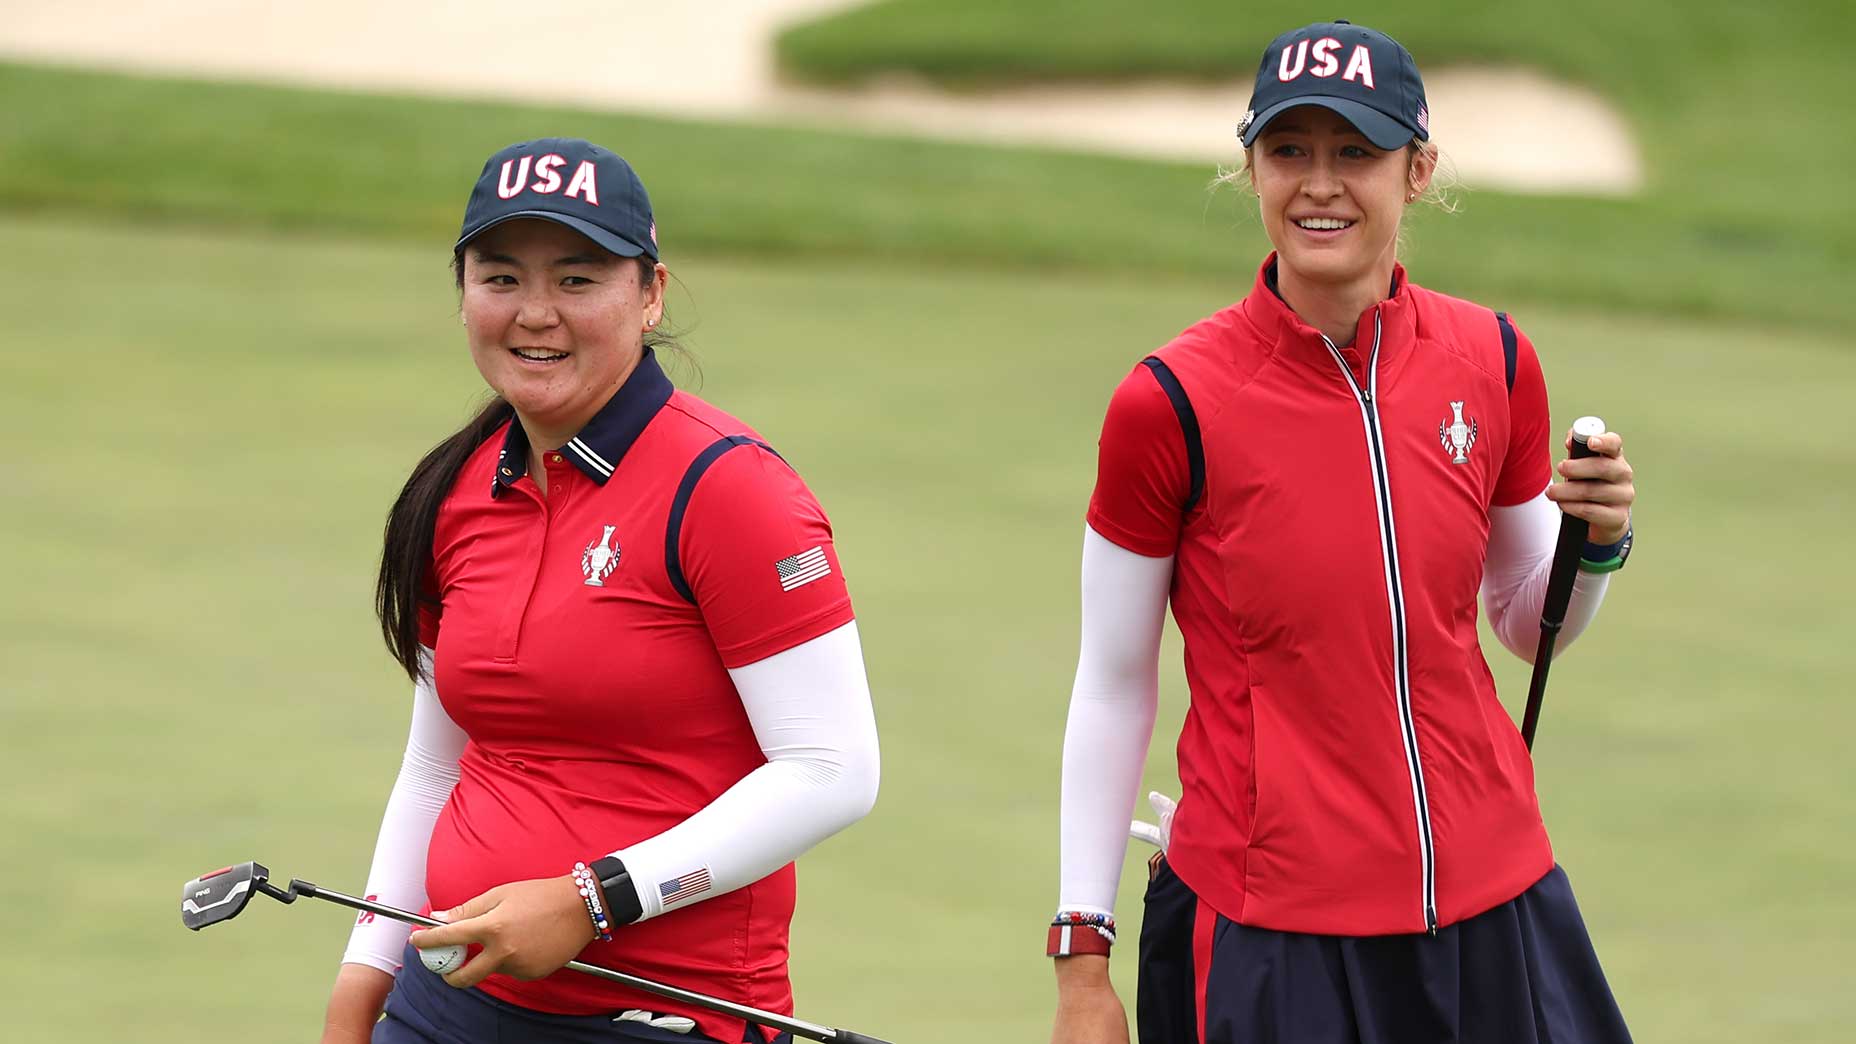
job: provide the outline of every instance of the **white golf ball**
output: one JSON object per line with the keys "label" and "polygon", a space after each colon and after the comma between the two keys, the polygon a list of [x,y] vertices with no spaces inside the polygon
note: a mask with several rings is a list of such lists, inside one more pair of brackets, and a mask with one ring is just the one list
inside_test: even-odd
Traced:
{"label": "white golf ball", "polygon": [[442,975],[455,970],[463,965],[466,955],[466,946],[456,944],[423,949],[419,951],[422,964],[433,972]]}

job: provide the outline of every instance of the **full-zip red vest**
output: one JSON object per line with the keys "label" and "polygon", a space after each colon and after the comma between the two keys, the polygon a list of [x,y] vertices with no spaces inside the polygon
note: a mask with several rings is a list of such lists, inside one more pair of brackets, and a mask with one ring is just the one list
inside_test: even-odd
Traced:
{"label": "full-zip red vest", "polygon": [[1524,503],[1550,481],[1550,422],[1543,376],[1531,345],[1497,312],[1411,285],[1398,268],[1390,297],[1362,315],[1351,346],[1337,347],[1293,313],[1273,289],[1274,255],[1245,299],[1189,328],[1135,369],[1116,391],[1105,423],[1089,524],[1103,536],[1141,555],[1177,557],[1170,604],[1184,638],[1191,703],[1177,750],[1183,792],[1167,857],[1185,884],[1231,921],[1278,930],[1345,935],[1419,932],[1460,921],[1513,898],[1550,870],[1553,859],[1534,793],[1530,755],[1499,699],[1479,646],[1476,616],[1491,506]]}

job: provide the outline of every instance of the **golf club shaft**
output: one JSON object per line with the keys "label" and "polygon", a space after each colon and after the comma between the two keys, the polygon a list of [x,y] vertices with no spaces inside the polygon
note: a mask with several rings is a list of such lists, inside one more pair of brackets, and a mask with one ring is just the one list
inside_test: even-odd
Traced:
{"label": "golf club shaft", "polygon": [[[1544,698],[1544,691],[1559,632],[1563,624],[1576,574],[1578,561],[1589,532],[1589,521],[1572,515],[1563,513],[1555,550],[1549,569],[1549,577],[1542,609],[1540,634],[1534,659],[1521,730],[1526,747],[1531,751]],[[1594,454],[1587,442],[1590,435],[1604,432],[1603,422],[1593,418],[1582,418],[1575,423],[1570,452],[1572,458],[1590,457]],[[1583,433],[1579,430],[1592,421],[1597,431]]]}
{"label": "golf club shaft", "polygon": [[[658,996],[678,1001],[827,1044],[884,1044],[874,1038],[818,1025],[690,991],[576,960],[569,960],[564,967]],[[444,922],[321,887],[299,879],[292,879],[289,891],[414,925],[430,928],[442,927]]]}

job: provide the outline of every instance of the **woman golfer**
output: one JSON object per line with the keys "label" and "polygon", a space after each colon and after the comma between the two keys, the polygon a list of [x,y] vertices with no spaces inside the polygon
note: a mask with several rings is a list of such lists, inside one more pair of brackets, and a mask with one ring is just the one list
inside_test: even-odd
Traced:
{"label": "woman golfer", "polygon": [[[866,813],[877,794],[878,746],[856,628],[826,517],[794,470],[748,426],[670,384],[656,358],[667,277],[645,188],[623,158],[582,140],[548,139],[510,146],[488,160],[467,205],[454,259],[470,355],[495,397],[417,465],[389,516],[377,601],[388,646],[416,682],[410,741],[380,829],[367,891],[384,904],[430,910],[448,925],[413,936],[401,924],[363,914],[353,931],[328,1009],[323,1041],[411,1042],[657,1040],[772,1041],[760,1027],[557,969],[575,957],[780,1014],[792,1011],[787,959],[796,856]],[[439,978],[415,951],[465,943],[469,958]]]}
{"label": "woman golfer", "polygon": [[1531,656],[1561,511],[1591,522],[1562,645],[1588,624],[1628,548],[1632,474],[1615,433],[1590,438],[1595,457],[1560,462],[1555,485],[1547,394],[1533,346],[1503,314],[1415,286],[1395,258],[1402,214],[1429,190],[1436,161],[1421,79],[1408,52],[1386,35],[1343,22],[1312,25],[1280,36],[1266,51],[1242,130],[1247,176],[1273,247],[1246,298],[1194,325],[1138,365],[1114,392],[1105,421],[1083,555],[1083,641],[1063,752],[1060,911],[1048,935],[1060,989],[1054,1041],[1081,1044],[1127,1040],[1126,1020],[1106,973],[1126,831],[1154,718],[1162,613],[1169,602],[1184,639],[1191,703],[1177,747],[1182,794],[1149,896],[1140,954],[1140,1037],[1145,1044],[1424,1044],[1428,1042],[1607,1044],[1629,1040],[1541,821],[1528,751],[1499,700],[1477,642],[1477,596],[1506,647]]}

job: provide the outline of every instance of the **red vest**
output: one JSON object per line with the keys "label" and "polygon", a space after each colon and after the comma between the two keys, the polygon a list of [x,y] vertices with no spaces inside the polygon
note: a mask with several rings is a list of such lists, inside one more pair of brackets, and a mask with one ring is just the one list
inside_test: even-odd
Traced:
{"label": "red vest", "polygon": [[1544,384],[1532,347],[1486,309],[1410,285],[1398,269],[1392,296],[1363,315],[1351,347],[1339,350],[1295,315],[1271,288],[1272,256],[1249,297],[1186,330],[1123,381],[1108,412],[1089,523],[1100,534],[1142,555],[1177,555],[1170,603],[1184,638],[1191,703],[1177,751],[1183,793],[1168,854],[1180,878],[1229,920],[1270,929],[1340,935],[1407,933],[1458,922],[1515,897],[1549,870],[1553,861],[1533,790],[1531,759],[1498,697],[1478,643],[1477,606],[1491,507],[1534,498],[1550,481],[1550,426]]}

